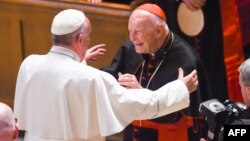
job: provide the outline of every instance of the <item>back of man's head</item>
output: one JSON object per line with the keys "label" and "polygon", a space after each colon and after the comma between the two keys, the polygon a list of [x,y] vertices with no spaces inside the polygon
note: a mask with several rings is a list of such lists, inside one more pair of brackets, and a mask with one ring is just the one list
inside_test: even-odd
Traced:
{"label": "back of man's head", "polygon": [[51,33],[54,35],[64,35],[72,33],[79,29],[80,27],[85,26],[86,22],[84,13],[78,10],[72,9],[67,9],[60,12],[54,17],[51,27]]}
{"label": "back of man's head", "polygon": [[238,70],[239,70],[239,83],[241,88],[241,92],[244,103],[247,107],[250,107],[250,58],[248,59],[241,63],[241,64]]}
{"label": "back of man's head", "polygon": [[5,104],[0,102],[0,141],[12,141],[17,138],[18,134],[18,127],[16,123],[15,122],[12,110],[9,106]]}
{"label": "back of man's head", "polygon": [[81,32],[82,30],[85,31],[86,25],[86,18],[85,14],[81,11],[74,9],[65,9],[67,10],[60,11],[54,18],[51,27],[51,31],[54,45],[55,44],[71,45],[73,39],[74,33]]}
{"label": "back of man's head", "polygon": [[241,63],[241,64],[239,68],[240,75],[241,79],[245,86],[250,86],[250,58]]}

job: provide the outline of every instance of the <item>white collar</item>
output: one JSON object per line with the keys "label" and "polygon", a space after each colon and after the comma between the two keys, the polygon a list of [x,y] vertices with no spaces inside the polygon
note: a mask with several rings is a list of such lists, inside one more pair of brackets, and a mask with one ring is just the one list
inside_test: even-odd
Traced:
{"label": "white collar", "polygon": [[64,47],[58,46],[52,46],[51,50],[50,48],[50,52],[51,52],[67,56],[79,62],[80,62],[80,58],[78,54],[74,52],[74,51]]}

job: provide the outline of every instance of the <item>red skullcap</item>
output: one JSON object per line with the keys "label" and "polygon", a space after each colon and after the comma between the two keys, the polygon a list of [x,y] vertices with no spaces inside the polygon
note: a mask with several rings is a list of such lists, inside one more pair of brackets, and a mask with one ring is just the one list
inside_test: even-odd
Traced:
{"label": "red skullcap", "polygon": [[147,3],[142,5],[141,5],[135,9],[135,10],[139,9],[147,11],[153,14],[158,16],[159,17],[163,20],[166,21],[166,17],[164,12],[158,5],[154,4]]}

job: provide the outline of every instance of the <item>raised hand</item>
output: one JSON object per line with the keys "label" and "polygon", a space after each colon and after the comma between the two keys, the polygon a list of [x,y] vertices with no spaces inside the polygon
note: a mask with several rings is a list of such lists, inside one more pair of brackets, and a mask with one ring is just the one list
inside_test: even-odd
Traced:
{"label": "raised hand", "polygon": [[182,68],[180,68],[178,69],[179,73],[178,79],[183,81],[187,87],[190,93],[191,93],[197,89],[198,84],[198,80],[197,71],[195,70],[194,69],[191,73],[184,77],[184,73]]}
{"label": "raised hand", "polygon": [[97,61],[99,58],[103,56],[106,51],[106,49],[104,47],[107,45],[105,44],[98,44],[100,45],[96,45],[90,48],[86,51],[85,59],[87,63],[94,62],[92,61]]}

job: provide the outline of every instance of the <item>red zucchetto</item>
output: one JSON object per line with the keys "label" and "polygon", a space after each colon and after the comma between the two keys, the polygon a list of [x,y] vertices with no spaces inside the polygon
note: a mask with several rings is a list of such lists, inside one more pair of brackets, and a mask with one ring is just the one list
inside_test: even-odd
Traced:
{"label": "red zucchetto", "polygon": [[163,20],[166,21],[166,17],[164,12],[158,5],[149,3],[147,3],[142,5],[141,5],[136,8],[135,10],[139,10],[138,9],[147,11],[158,16],[159,17]]}

